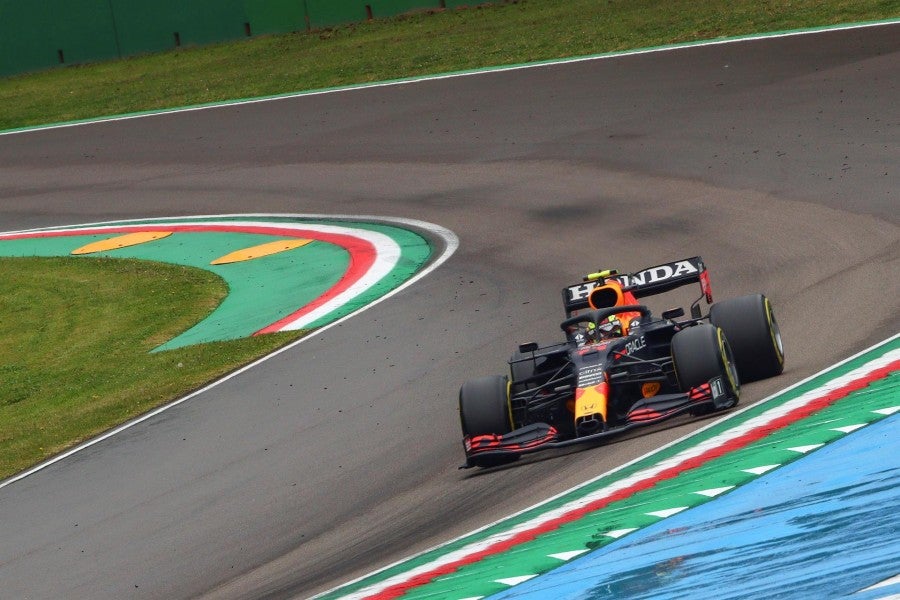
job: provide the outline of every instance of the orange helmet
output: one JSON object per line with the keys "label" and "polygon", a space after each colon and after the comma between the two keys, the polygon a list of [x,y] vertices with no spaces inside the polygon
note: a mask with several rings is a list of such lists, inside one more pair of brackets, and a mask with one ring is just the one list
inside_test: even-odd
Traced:
{"label": "orange helmet", "polygon": [[[603,284],[596,287],[591,291],[588,297],[589,304],[592,309],[611,308],[617,306],[621,306],[638,304],[637,300],[632,292],[623,290],[621,285],[616,279],[607,279]],[[611,316],[610,320],[616,319],[620,324],[621,335],[627,335],[629,326],[632,319],[639,316],[641,313],[634,311],[628,311]]]}

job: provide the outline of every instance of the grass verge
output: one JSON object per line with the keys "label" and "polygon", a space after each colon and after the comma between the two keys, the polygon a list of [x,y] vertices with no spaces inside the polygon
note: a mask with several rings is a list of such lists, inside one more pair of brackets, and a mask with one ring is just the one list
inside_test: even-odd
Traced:
{"label": "grass verge", "polygon": [[227,293],[225,283],[210,272],[185,267],[137,260],[50,258],[0,258],[0,480],[198,387],[297,338],[301,333],[274,334],[227,342],[205,344],[151,354],[150,350],[196,323],[213,310]]}
{"label": "grass verge", "polygon": [[99,64],[50,70],[42,73],[0,79],[0,130],[55,122],[385,80],[411,76],[527,62],[722,37],[900,17],[900,0],[525,0],[476,8],[420,13],[325,30],[274,36],[201,48],[191,48]]}

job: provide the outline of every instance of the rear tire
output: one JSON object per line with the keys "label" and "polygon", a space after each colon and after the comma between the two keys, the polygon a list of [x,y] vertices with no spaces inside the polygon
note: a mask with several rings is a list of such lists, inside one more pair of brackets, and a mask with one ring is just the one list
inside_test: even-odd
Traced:
{"label": "rear tire", "polygon": [[[740,382],[728,340],[721,329],[712,325],[700,324],[678,332],[672,339],[671,350],[676,376],[682,391],[687,392],[692,388],[703,384],[716,377],[721,377],[724,385],[735,399],[733,406],[737,404],[740,394]],[[705,405],[692,409],[691,414],[698,415],[707,414],[714,411],[713,407]]]}
{"label": "rear tire", "polygon": [[710,322],[724,330],[733,351],[741,381],[748,382],[776,376],[782,373],[784,368],[784,354],[780,332],[770,302],[767,297],[761,294],[754,294],[727,300],[713,304],[710,310]]}

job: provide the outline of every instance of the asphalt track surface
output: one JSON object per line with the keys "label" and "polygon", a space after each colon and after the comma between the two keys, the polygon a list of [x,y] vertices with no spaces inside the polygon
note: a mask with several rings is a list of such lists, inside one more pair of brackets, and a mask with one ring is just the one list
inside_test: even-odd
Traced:
{"label": "asphalt track surface", "polygon": [[421,219],[453,229],[462,244],[453,258],[423,281],[363,313],[160,415],[0,490],[0,596],[26,598],[275,598],[310,595],[529,505],[684,435],[702,423],[687,420],[588,450],[532,457],[511,468],[480,472],[456,470],[462,459],[456,411],[456,390],[467,377],[504,371],[504,360],[519,341],[555,341],[561,316],[560,288],[599,267],[634,269],[699,253],[706,259],[718,299],[761,290],[772,298],[785,338],[788,368],[781,378],[746,386],[744,402],[752,402],[900,330],[900,173],[900,24],[702,47],[253,104],[0,137],[0,223],[5,230],[124,218],[250,212],[371,214]]}

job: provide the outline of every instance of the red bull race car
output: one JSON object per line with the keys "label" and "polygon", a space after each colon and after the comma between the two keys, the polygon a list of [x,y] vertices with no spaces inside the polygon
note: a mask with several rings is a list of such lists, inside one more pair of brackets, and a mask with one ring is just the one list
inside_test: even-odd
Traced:
{"label": "red bull race car", "polygon": [[[635,428],[654,424],[682,414],[702,415],[735,407],[740,399],[740,383],[779,375],[784,369],[783,345],[770,300],[760,293],[713,303],[708,272],[700,256],[650,267],[627,275],[610,270],[589,274],[581,282],[562,289],[566,319],[560,325],[565,341],[543,346],[533,342],[520,345],[509,360],[509,375],[488,376],[468,381],[459,390],[459,408],[466,462],[462,468],[497,466],[533,452],[592,442]],[[689,318],[682,307],[666,311],[657,318],[639,299],[698,282],[702,295],[691,304]],[[710,307],[704,316],[702,302]]]}

